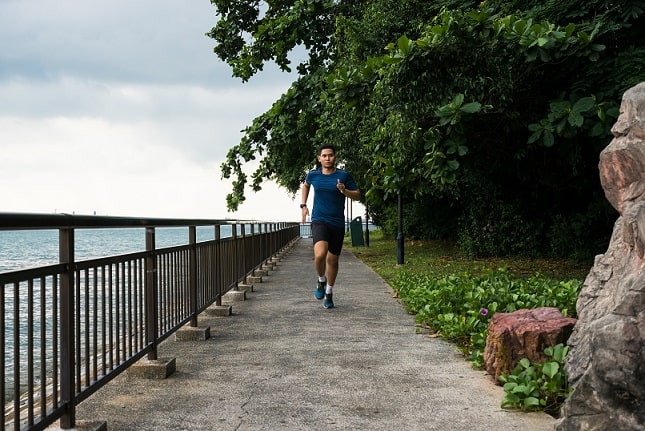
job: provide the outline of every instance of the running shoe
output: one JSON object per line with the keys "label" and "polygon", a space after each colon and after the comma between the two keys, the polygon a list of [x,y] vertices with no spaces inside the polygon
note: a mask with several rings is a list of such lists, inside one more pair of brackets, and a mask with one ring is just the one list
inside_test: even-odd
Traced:
{"label": "running shoe", "polygon": [[333,298],[332,300],[333,294],[331,293],[327,294],[325,294],[324,297],[323,307],[327,309],[332,308],[334,307]]}
{"label": "running shoe", "polygon": [[315,295],[316,299],[321,300],[325,295],[325,290],[326,282],[324,282],[318,281],[317,286],[315,291]]}

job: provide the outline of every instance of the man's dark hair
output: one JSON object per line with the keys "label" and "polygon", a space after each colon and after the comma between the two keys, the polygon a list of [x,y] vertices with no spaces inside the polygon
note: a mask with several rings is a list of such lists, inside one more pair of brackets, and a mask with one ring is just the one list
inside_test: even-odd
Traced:
{"label": "man's dark hair", "polygon": [[319,154],[321,154],[322,150],[327,149],[331,149],[335,155],[336,152],[336,149],[334,145],[330,144],[324,144],[319,148],[318,153]]}

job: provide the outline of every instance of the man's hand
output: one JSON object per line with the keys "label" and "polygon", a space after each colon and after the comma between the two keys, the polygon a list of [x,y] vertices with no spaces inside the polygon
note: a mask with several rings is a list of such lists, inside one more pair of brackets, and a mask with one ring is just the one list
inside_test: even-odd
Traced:
{"label": "man's hand", "polygon": [[345,190],[345,185],[339,181],[341,180],[339,178],[337,181],[337,188],[343,195]]}

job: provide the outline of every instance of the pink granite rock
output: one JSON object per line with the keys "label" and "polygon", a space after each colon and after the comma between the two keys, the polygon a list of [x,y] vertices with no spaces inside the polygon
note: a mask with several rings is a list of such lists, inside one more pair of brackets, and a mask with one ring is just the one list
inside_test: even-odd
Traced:
{"label": "pink granite rock", "polygon": [[574,327],[576,319],[564,317],[557,308],[545,307],[531,310],[524,309],[509,313],[496,313],[489,324],[484,357],[485,370],[494,377],[497,382],[501,374],[510,374],[522,358],[526,358],[535,363],[540,363],[544,361],[545,357],[543,352],[546,347],[566,342]]}

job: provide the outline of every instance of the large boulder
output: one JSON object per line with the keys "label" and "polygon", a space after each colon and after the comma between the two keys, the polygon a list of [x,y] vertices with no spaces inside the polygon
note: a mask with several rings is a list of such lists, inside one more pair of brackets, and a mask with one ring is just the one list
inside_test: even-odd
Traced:
{"label": "large boulder", "polygon": [[573,391],[563,406],[556,430],[560,431],[597,430],[645,430],[645,163],[645,83],[641,83],[624,94],[619,118],[612,129],[614,139],[601,153],[599,166],[601,182],[607,198],[620,215],[615,224],[607,253],[596,257],[594,265],[587,277],[577,302],[578,322],[568,342],[570,349],[565,366]]}
{"label": "large boulder", "polygon": [[576,322],[576,319],[564,317],[557,308],[549,307],[544,307],[530,310],[526,309],[519,310],[509,313],[496,313],[492,318],[487,331],[486,347],[483,356],[485,369],[497,382],[500,375],[510,375],[522,358],[526,358],[535,363],[541,363],[545,361],[544,348],[566,342],[571,333]]}

